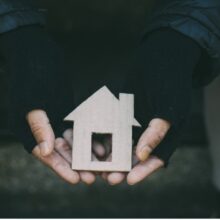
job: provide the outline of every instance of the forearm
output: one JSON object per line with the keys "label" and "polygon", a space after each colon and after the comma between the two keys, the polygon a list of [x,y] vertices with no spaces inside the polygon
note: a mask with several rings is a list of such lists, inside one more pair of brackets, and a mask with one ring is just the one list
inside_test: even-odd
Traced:
{"label": "forearm", "polygon": [[151,33],[145,38],[143,40],[137,53],[136,62],[136,69],[138,81],[134,90],[136,91],[136,110],[137,116],[143,125],[147,126],[150,120],[154,118],[161,118],[166,120],[171,123],[171,129],[167,136],[154,153],[166,161],[168,160],[174,149],[174,143],[179,136],[179,134],[186,122],[190,113],[192,89],[192,77],[201,55],[201,48],[194,41],[187,37],[170,29],[161,29]]}
{"label": "forearm", "polygon": [[71,109],[64,105],[64,104],[68,105],[73,104],[65,99],[73,97],[71,93],[68,97],[67,94],[68,80],[66,79],[67,65],[66,65],[64,53],[61,47],[50,38],[43,28],[36,26],[30,26],[28,27],[24,27],[0,36],[0,50],[5,60],[7,74],[9,78],[9,93],[8,126],[11,131],[24,143],[26,148],[30,153],[35,144],[35,142],[27,125],[25,117],[29,111],[36,109],[41,109],[47,112],[52,124],[58,131],[60,127],[62,120]]}

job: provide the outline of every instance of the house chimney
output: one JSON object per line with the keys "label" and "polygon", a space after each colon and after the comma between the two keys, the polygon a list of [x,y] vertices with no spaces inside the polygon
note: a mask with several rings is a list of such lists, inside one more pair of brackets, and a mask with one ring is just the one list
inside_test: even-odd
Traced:
{"label": "house chimney", "polygon": [[119,96],[120,107],[121,117],[125,120],[131,125],[132,125],[134,117],[134,95],[132,94],[126,94],[120,93]]}

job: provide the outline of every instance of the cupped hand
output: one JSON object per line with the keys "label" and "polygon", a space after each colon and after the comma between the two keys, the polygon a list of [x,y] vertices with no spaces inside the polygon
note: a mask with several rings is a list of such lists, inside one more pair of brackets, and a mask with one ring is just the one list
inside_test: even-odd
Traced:
{"label": "cupped hand", "polygon": [[[37,144],[33,150],[32,153],[36,158],[42,162],[47,166],[53,170],[56,174],[67,182],[71,184],[77,184],[80,180],[87,184],[92,184],[95,180],[95,174],[90,172],[78,172],[71,169],[72,156],[72,152],[71,148],[72,144],[68,143],[68,141],[63,138],[55,138],[55,136],[47,115],[45,111],[41,110],[33,110],[27,114],[27,121],[29,125],[33,135],[37,143]],[[66,131],[63,135],[72,138],[70,131]]]}
{"label": "cupped hand", "polygon": [[[149,123],[148,127],[141,136],[138,142],[133,155],[133,166],[132,170],[128,173],[120,172],[106,172],[102,173],[102,177],[111,185],[116,185],[122,183],[126,178],[129,185],[134,185],[139,182],[143,180],[150,175],[155,172],[159,169],[164,166],[164,162],[156,156],[151,155],[152,152],[160,143],[163,140],[170,128],[170,123],[165,120],[161,119],[154,119]],[[110,150],[111,148],[108,137],[105,137],[101,143],[97,141],[92,143],[93,151],[97,158],[101,159],[101,160],[105,159],[110,161],[112,156]],[[64,139],[67,140],[70,146],[72,145],[72,131],[71,129],[64,132]]]}
{"label": "cupped hand", "polygon": [[156,171],[160,168],[164,166],[164,162],[156,156],[151,155],[152,152],[160,143],[163,140],[170,128],[170,123],[162,119],[153,119],[149,124],[148,128],[144,132],[141,136],[137,144],[136,149],[133,155],[133,166],[132,170],[128,173],[118,172],[107,173],[103,173],[102,177],[106,180],[112,185],[116,185],[120,183],[127,178],[127,183],[130,185],[134,185],[143,180],[150,175]]}

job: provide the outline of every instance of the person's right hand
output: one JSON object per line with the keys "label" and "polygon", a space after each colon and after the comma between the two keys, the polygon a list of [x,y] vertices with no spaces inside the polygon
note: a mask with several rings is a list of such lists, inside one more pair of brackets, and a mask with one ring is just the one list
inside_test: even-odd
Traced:
{"label": "person's right hand", "polygon": [[[32,153],[36,158],[42,162],[47,166],[53,170],[56,174],[67,182],[71,184],[77,184],[80,180],[87,184],[92,184],[95,180],[95,174],[93,173],[84,171],[82,172],[73,171],[71,168],[72,156],[72,151],[67,141],[62,138],[55,138],[55,136],[47,115],[45,111],[41,110],[33,110],[27,114],[27,121],[29,125],[37,144],[33,150]],[[64,132],[64,136],[66,135]]]}

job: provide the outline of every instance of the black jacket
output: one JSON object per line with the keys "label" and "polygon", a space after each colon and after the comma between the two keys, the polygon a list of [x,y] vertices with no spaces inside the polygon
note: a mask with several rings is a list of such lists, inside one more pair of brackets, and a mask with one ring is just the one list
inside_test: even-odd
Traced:
{"label": "black jacket", "polygon": [[[146,34],[156,29],[163,27],[169,27],[195,40],[204,50],[208,57],[208,59],[206,59],[209,63],[204,66],[204,68],[196,69],[194,77],[194,86],[202,86],[207,84],[213,80],[220,72],[220,1],[218,0],[155,0],[156,6],[153,14],[146,27]],[[34,8],[34,0],[0,0],[0,34],[22,26],[33,24],[45,24],[43,9]]]}
{"label": "black jacket", "polygon": [[34,1],[32,0],[0,0],[0,34],[3,33],[7,32],[22,26],[34,24],[38,24],[42,25],[45,24],[44,13],[44,9],[39,9],[35,7],[34,6]]}
{"label": "black jacket", "polygon": [[[199,65],[195,72],[194,79],[194,84],[197,86],[206,85],[217,76],[220,70],[220,14],[220,4],[219,0],[164,0],[160,1],[158,0],[153,14],[146,25],[146,30],[144,36],[145,37],[154,30],[164,27],[168,27],[194,40],[203,50],[203,55],[207,59],[200,59],[206,61],[205,65]],[[44,24],[44,17],[40,11],[29,4],[30,0],[25,1],[13,0],[0,0],[0,19],[5,20],[5,23],[0,22],[1,30],[2,33],[22,26],[33,24]],[[170,156],[170,152],[174,150],[172,149],[168,151],[164,146],[164,151],[166,151],[166,159]],[[12,120],[14,124],[18,127],[18,125],[22,125],[24,117],[21,117],[22,120],[20,124]],[[61,62],[63,56],[61,54],[58,61],[56,59],[56,63]],[[47,50],[53,52],[54,45],[52,47]],[[48,62],[43,66],[49,68]],[[48,72],[54,73],[54,69],[53,71],[46,71],[48,77]],[[25,114],[29,111],[20,111]],[[44,47],[46,48],[47,42],[43,41],[45,43]],[[42,103],[41,98],[40,101],[35,103]],[[51,67],[55,66],[51,62]],[[8,16],[11,18],[8,20]],[[14,21],[12,23],[8,21]],[[57,52],[53,53],[57,55]],[[33,144],[28,146],[34,146]],[[34,34],[34,39],[36,38]]]}
{"label": "black jacket", "polygon": [[191,38],[197,42],[204,50],[204,56],[208,55],[206,60],[208,63],[204,64],[204,69],[202,64],[200,68],[196,70],[193,78],[194,86],[202,86],[206,85],[212,81],[215,77],[219,75],[220,71],[220,0],[163,0],[157,3],[152,16],[148,23],[146,30],[146,33],[150,33],[152,31],[161,27],[168,27],[173,29]]}

